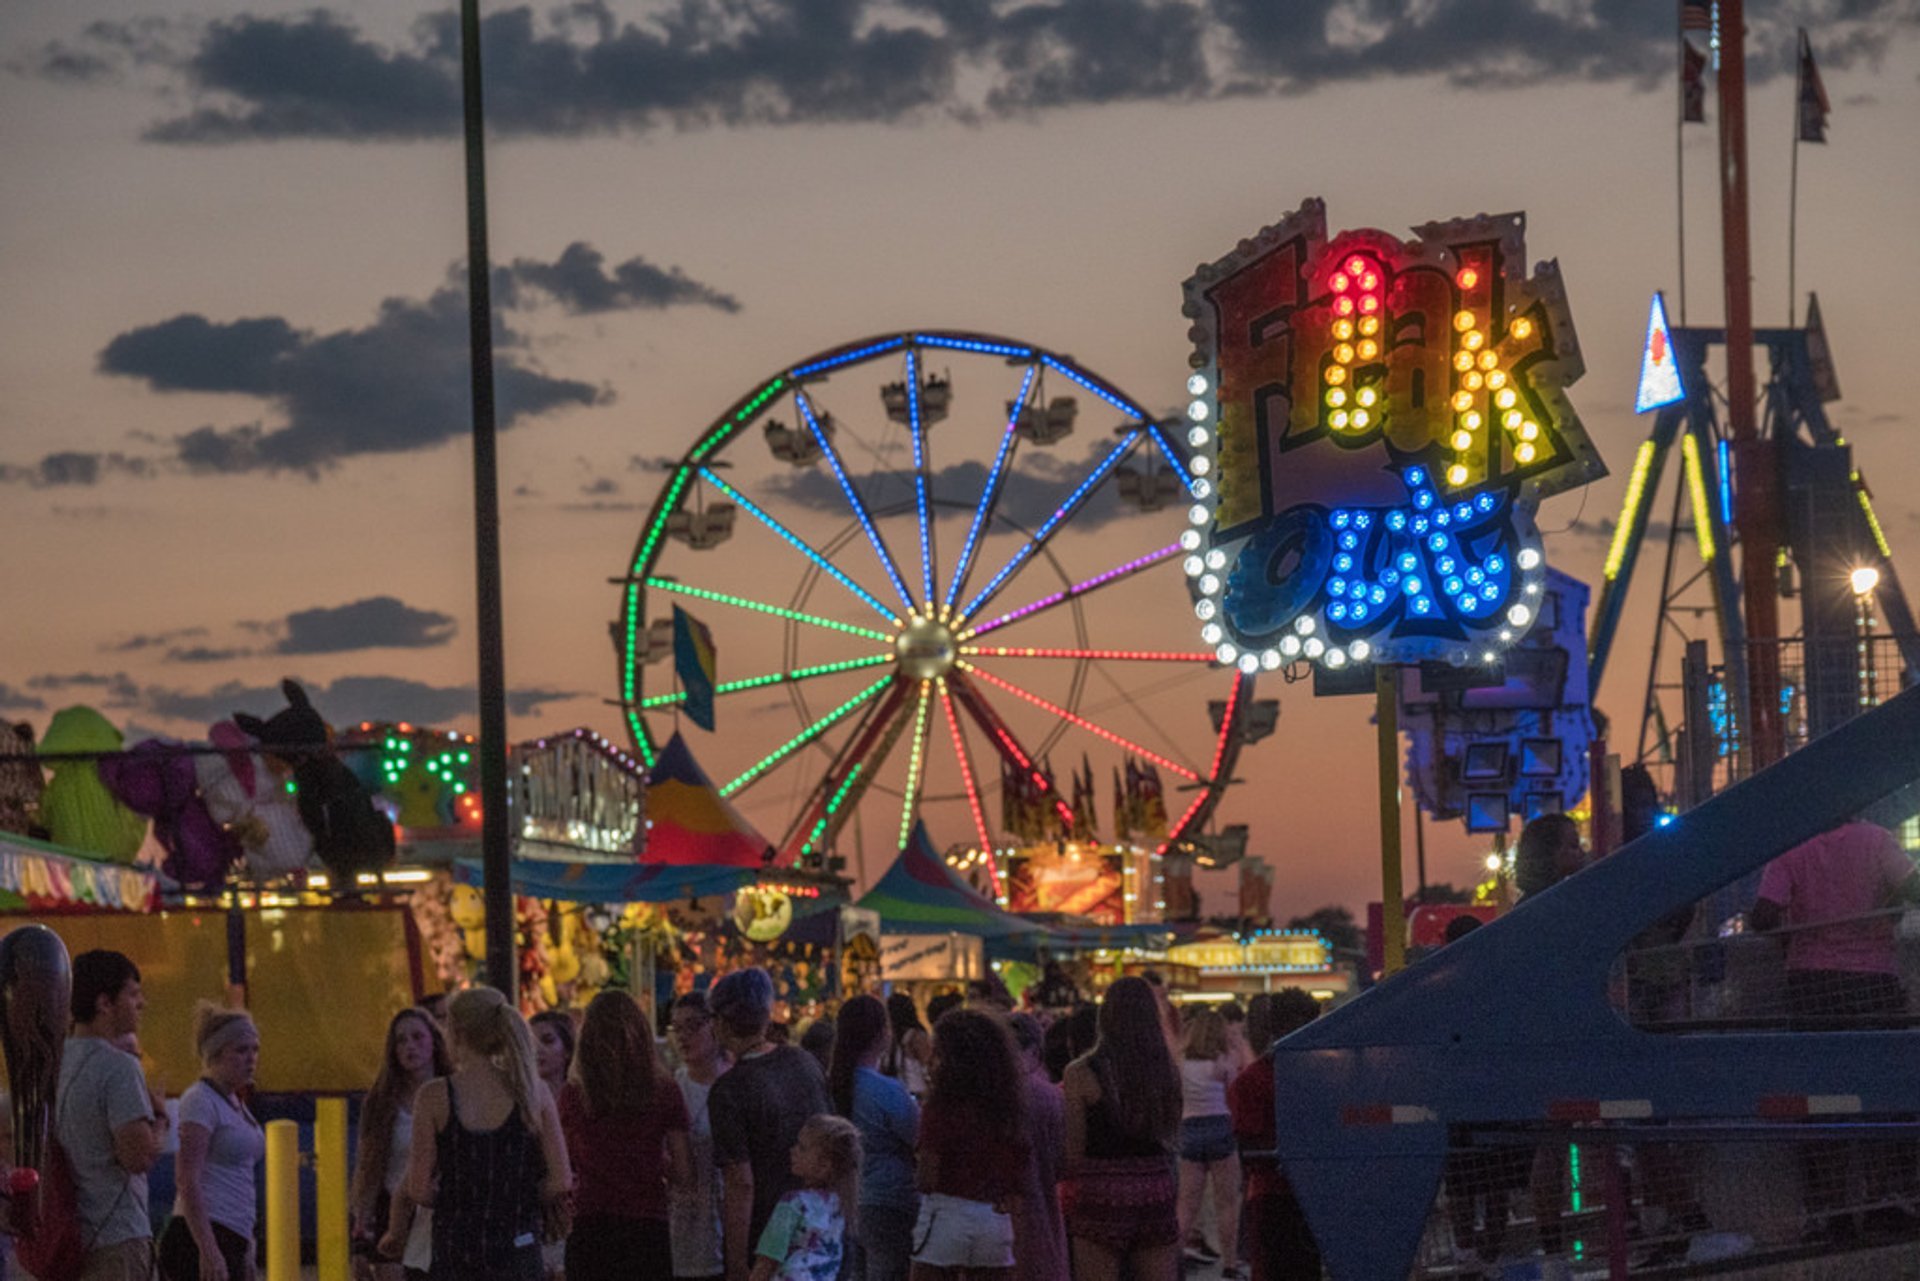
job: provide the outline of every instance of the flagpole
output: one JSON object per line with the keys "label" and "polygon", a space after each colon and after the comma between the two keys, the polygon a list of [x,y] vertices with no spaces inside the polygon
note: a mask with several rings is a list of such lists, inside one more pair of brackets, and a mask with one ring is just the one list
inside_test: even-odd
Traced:
{"label": "flagpole", "polygon": [[1684,146],[1688,86],[1686,77],[1688,47],[1685,32],[1684,5],[1675,5],[1679,70],[1676,80],[1678,89],[1675,122],[1676,146],[1676,192],[1678,243],[1678,293],[1680,322],[1684,327],[1687,317],[1687,280],[1685,242],[1685,191]]}
{"label": "flagpole", "polygon": [[1800,118],[1803,111],[1802,102],[1805,92],[1805,70],[1808,51],[1808,39],[1804,28],[1799,30],[1799,45],[1796,66],[1796,90],[1793,110],[1790,118],[1792,137],[1790,177],[1788,272],[1788,329],[1794,328],[1796,309],[1798,155],[1802,132]]}

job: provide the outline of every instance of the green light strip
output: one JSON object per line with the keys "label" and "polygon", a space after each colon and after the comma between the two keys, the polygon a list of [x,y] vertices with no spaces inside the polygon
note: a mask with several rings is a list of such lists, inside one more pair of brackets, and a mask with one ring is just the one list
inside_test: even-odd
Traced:
{"label": "green light strip", "polygon": [[654,552],[665,532],[666,526],[678,508],[679,498],[695,472],[691,467],[681,466],[676,471],[665,498],[661,505],[657,519],[650,529],[630,572],[636,575],[644,572]]}
{"label": "green light strip", "polygon": [[668,579],[650,577],[645,580],[646,587],[769,614],[789,620],[889,643],[895,640],[894,635],[770,604],[691,586]]}
{"label": "green light strip", "polygon": [[800,853],[803,857],[811,852],[816,842],[820,840],[836,812],[847,796],[865,765],[864,761],[853,766],[848,775],[829,803],[821,818],[812,829],[806,842],[802,845]]}
{"label": "green light strip", "polygon": [[893,678],[890,673],[814,722],[780,747],[719,789],[721,797],[729,797],[756,779],[795,751],[813,741],[884,688]]}
{"label": "green light strip", "polygon": [[1688,489],[1694,517],[1695,532],[1703,562],[1711,562],[1715,554],[1715,545],[1712,530],[1712,511],[1707,505],[1707,492],[1698,447],[1694,435],[1690,432],[1680,439]]}
{"label": "green light strip", "polygon": [[708,453],[736,429],[752,417],[787,384],[785,377],[781,376],[774,379],[753,395],[745,405],[727,422],[716,428],[694,448],[690,456],[693,461],[703,460]]}
{"label": "green light strip", "polygon": [[904,848],[910,835],[922,777],[926,744],[932,681],[921,680],[909,765],[909,773],[903,801],[898,847]]}
{"label": "green light strip", "polygon": [[1873,507],[1867,490],[1857,471],[1852,476],[1858,501],[1864,514],[1874,541],[1883,558],[1891,560],[1892,552]]}
{"label": "green light strip", "polygon": [[654,753],[643,719],[633,704],[637,689],[637,675],[640,663],[636,653],[636,635],[641,612],[639,584],[629,584],[626,593],[626,641],[623,653],[622,696],[625,705],[630,740],[634,743],[643,766],[650,769],[654,763]]}
{"label": "green light strip", "polygon": [[[715,696],[782,683],[786,683],[889,663],[895,661],[895,655],[888,653],[798,669],[789,672],[775,673],[718,684],[712,689]],[[641,700],[638,705],[641,710],[677,705],[685,702],[686,694],[685,690],[667,694],[654,695]]]}

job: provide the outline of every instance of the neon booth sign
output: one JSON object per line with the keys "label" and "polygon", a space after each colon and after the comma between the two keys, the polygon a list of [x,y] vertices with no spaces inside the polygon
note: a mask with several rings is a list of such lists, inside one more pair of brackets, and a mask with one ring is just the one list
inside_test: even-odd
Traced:
{"label": "neon booth sign", "polygon": [[1191,342],[1187,438],[1194,451],[1185,563],[1202,635],[1221,661],[1251,672],[1307,660],[1332,669],[1368,662],[1495,662],[1537,619],[1546,565],[1534,517],[1541,498],[1594,481],[1606,471],[1563,391],[1584,369],[1556,263],[1525,273],[1524,214],[1485,216],[1419,226],[1411,242],[1372,229],[1327,236],[1323,203],[1316,199],[1214,263],[1202,265],[1184,287]]}

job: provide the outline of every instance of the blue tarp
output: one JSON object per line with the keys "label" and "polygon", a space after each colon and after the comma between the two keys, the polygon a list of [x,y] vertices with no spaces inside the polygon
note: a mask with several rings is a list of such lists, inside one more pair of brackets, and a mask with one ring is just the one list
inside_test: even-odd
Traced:
{"label": "blue tarp", "polygon": [[[512,862],[512,887],[517,894],[586,903],[669,902],[729,893],[757,880],[758,869],[744,867],[582,862],[517,859]],[[459,881],[477,886],[483,882],[480,861],[461,858],[452,868]]]}

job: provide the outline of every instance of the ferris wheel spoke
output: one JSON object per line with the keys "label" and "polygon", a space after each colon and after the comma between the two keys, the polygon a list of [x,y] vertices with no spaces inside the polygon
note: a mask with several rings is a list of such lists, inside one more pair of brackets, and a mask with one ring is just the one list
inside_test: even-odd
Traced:
{"label": "ferris wheel spoke", "polygon": [[1056,531],[1072,516],[1113,469],[1130,454],[1144,436],[1145,428],[1137,427],[1130,430],[1078,485],[1042,525],[960,612],[961,619],[970,618],[1007,583],[1051,538]]}
{"label": "ferris wheel spoke", "polygon": [[1051,594],[981,625],[962,632],[958,639],[966,642],[1037,613],[1045,611],[1121,580],[1179,554],[1182,550],[1180,543],[1174,543],[1140,557],[1133,559],[1093,577]]}
{"label": "ferris wheel spoke", "polygon": [[908,725],[904,695],[895,713],[884,722],[880,736],[870,752],[856,760],[799,851],[801,858],[816,852],[823,853],[835,837],[847,816],[856,809],[898,743]]}
{"label": "ferris wheel spoke", "polygon": [[915,474],[915,488],[920,540],[921,562],[925,603],[928,612],[932,612],[935,597],[934,580],[934,545],[929,499],[928,455],[922,409],[918,351],[910,345],[906,355],[906,383]]}
{"label": "ferris wheel spoke", "polygon": [[1051,778],[1039,766],[971,681],[966,669],[957,666],[948,677],[954,694],[961,706],[975,721],[1003,761],[1028,777],[1050,800],[1062,820],[1070,829],[1075,821],[1071,805],[1060,795]]}
{"label": "ferris wheel spoke", "polygon": [[915,607],[913,596],[901,575],[893,556],[881,538],[870,511],[853,484],[831,439],[816,419],[809,397],[796,389],[795,402],[806,425],[819,446],[880,563],[900,595],[903,604],[910,613]]}
{"label": "ferris wheel spoke", "polygon": [[964,732],[954,708],[952,694],[945,676],[938,678],[938,691],[963,780],[965,792],[980,841],[980,848],[986,858],[995,896],[1000,892],[999,875],[993,845]]}
{"label": "ferris wheel spoke", "polygon": [[702,600],[768,614],[788,620],[891,644],[895,638],[890,634],[798,611],[772,604],[691,586],[672,579],[649,577],[640,581],[649,589],[685,595]]}
{"label": "ferris wheel spoke", "polygon": [[780,847],[784,858],[812,849],[826,824],[843,807],[854,777],[862,771],[864,758],[888,727],[900,717],[906,694],[906,683],[890,677],[890,688],[878,702],[870,702],[853,732],[833,756],[824,772],[809,793],[808,799],[783,834]]}
{"label": "ferris wheel spoke", "polygon": [[970,663],[962,661],[959,666],[968,673],[1060,718],[1067,722],[1193,782],[1204,781],[1197,772],[1048,700]]}
{"label": "ferris wheel spoke", "polygon": [[1215,653],[1196,651],[1132,651],[1096,649],[1001,646],[986,646],[962,644],[958,652],[964,657],[984,658],[1167,662],[1182,663],[1212,663],[1216,661]]}
{"label": "ferris wheel spoke", "polygon": [[859,708],[877,696],[894,678],[889,673],[813,722],[804,729],[719,789],[721,797],[729,797],[748,787]]}
{"label": "ferris wheel spoke", "polygon": [[1018,439],[1016,428],[1037,374],[1037,368],[1029,364],[1018,393],[1010,407],[1007,424],[979,503],[974,513],[943,602],[944,609],[951,610],[969,575],[982,530],[997,506],[1000,491]]}
{"label": "ferris wheel spoke", "polygon": [[[718,697],[779,684],[793,683],[871,667],[895,661],[895,654],[885,653],[719,683],[713,687],[713,695]],[[685,690],[644,697],[638,705],[643,711],[683,704],[688,696]]]}
{"label": "ferris wheel spoke", "polygon": [[905,848],[911,833],[924,773],[929,724],[929,715],[933,681],[923,679],[919,683],[919,687],[909,760],[907,782],[904,792],[897,848]]}
{"label": "ferris wheel spoke", "polygon": [[871,594],[857,584],[820,553],[720,477],[710,468],[702,467],[701,477],[747,511],[891,623],[898,617]]}

